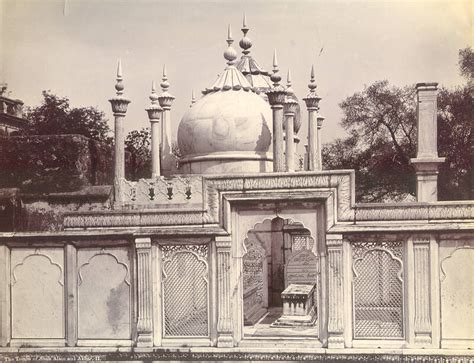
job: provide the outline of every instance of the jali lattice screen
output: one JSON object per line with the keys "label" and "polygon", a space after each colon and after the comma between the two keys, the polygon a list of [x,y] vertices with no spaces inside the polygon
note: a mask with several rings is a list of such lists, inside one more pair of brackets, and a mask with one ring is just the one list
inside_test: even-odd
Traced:
{"label": "jali lattice screen", "polygon": [[361,242],[352,244],[353,252],[353,287],[354,339],[374,339],[379,338],[392,339],[403,338],[404,334],[403,313],[403,254],[401,242],[383,243]]}
{"label": "jali lattice screen", "polygon": [[207,245],[175,245],[171,246],[162,246],[163,262],[163,277],[162,281],[163,289],[164,337],[194,336],[207,337],[209,333],[208,323],[209,315],[208,291],[209,287],[208,272],[208,249]]}

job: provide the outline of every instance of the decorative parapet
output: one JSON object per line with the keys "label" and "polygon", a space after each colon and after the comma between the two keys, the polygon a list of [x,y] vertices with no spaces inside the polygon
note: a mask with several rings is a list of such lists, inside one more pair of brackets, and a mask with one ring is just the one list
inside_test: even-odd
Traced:
{"label": "decorative parapet", "polygon": [[159,177],[151,179],[141,179],[135,182],[134,181],[122,180],[121,190],[122,194],[122,204],[130,206],[150,207],[152,208],[158,205],[183,204],[187,205],[192,204],[197,204],[202,205],[203,201],[202,194],[202,177],[197,176],[183,177],[180,176],[171,178]]}
{"label": "decorative parapet", "polygon": [[376,204],[359,204],[354,207],[355,213],[355,222],[372,221],[379,221],[418,220],[446,220],[469,219],[474,219],[474,201],[457,201],[455,202],[447,202],[419,203],[396,203]]}
{"label": "decorative parapet", "polygon": [[[320,199],[322,203],[326,203],[328,227],[335,233],[337,228],[342,230],[362,228],[372,230],[388,228],[381,225],[366,222],[385,221],[389,227],[391,222],[410,221],[410,225],[425,226],[443,222],[463,222],[466,227],[474,218],[474,201],[418,203],[355,204],[354,187],[354,172],[340,171],[284,173],[273,173],[225,176],[178,176],[170,178],[160,177],[153,179],[142,179],[137,182],[121,181],[123,206],[112,210],[92,212],[78,212],[66,214],[64,218],[64,228],[107,228],[139,226],[157,226],[222,224],[224,207],[226,200],[238,195],[240,199],[255,193],[272,194],[275,201],[293,195],[304,194],[307,198]],[[329,193],[329,197],[322,197],[320,192]]]}

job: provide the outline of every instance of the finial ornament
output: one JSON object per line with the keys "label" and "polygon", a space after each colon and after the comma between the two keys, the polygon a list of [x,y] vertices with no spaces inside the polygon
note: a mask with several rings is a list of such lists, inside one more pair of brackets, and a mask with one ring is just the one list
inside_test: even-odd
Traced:
{"label": "finial ornament", "polygon": [[227,63],[228,65],[232,65],[237,57],[237,54],[235,50],[231,45],[234,41],[232,37],[231,30],[231,26],[229,23],[228,28],[228,36],[226,41],[228,45],[227,49],[224,53],[224,58],[228,61]]}
{"label": "finial ornament", "polygon": [[163,69],[162,77],[162,81],[160,84],[162,91],[161,95],[158,98],[159,103],[162,108],[166,110],[169,110],[172,104],[175,97],[168,92],[169,86],[170,88],[170,83],[168,82],[166,66],[164,64]]}
{"label": "finial ornament", "polygon": [[156,88],[155,83],[156,82],[152,81],[151,93],[149,97],[150,100],[152,105],[158,104],[158,98],[159,98],[156,92]]}
{"label": "finial ornament", "polygon": [[194,90],[192,90],[191,101],[191,108],[193,104],[196,103],[195,95]]}
{"label": "finial ornament", "polygon": [[170,84],[169,84],[166,72],[166,65],[164,65],[163,68],[163,72],[162,81],[160,85],[162,89],[163,92],[167,92],[167,91],[170,86]]}
{"label": "finial ornament", "polygon": [[152,81],[151,92],[149,98],[151,100],[151,104],[146,110],[148,114],[150,121],[158,121],[160,118],[161,112],[162,110],[158,101],[159,99],[158,95],[156,93],[156,88],[155,83],[156,82]]}
{"label": "finial ornament", "polygon": [[316,83],[315,82],[315,78],[314,65],[312,65],[310,79],[310,83],[308,85],[310,92],[314,92],[317,87]]}
{"label": "finial ornament", "polygon": [[116,79],[117,81],[115,87],[117,96],[121,96],[123,93],[124,87],[123,83],[122,70],[121,60],[119,58],[117,68],[117,75]]}
{"label": "finial ornament", "polygon": [[318,110],[319,108],[319,101],[322,99],[317,95],[316,90],[317,86],[315,80],[315,78],[314,65],[312,65],[310,77],[310,82],[308,85],[308,87],[310,91],[308,95],[303,99],[307,105],[308,109],[314,110]]}
{"label": "finial ornament", "polygon": [[126,111],[127,111],[127,107],[130,102],[131,101],[126,99],[121,95],[123,95],[124,87],[123,82],[121,61],[119,59],[117,67],[116,83],[115,85],[116,93],[116,97],[111,98],[109,101],[111,104],[113,113],[117,116],[120,115],[125,115]]}
{"label": "finial ornament", "polygon": [[277,58],[277,53],[275,48],[273,56],[273,73],[270,78],[273,83],[274,87],[278,87],[281,80],[281,78],[278,74],[279,70]]}
{"label": "finial ornament", "polygon": [[249,30],[248,26],[247,28],[246,14],[244,12],[243,17],[243,25],[241,29],[243,33],[243,37],[240,41],[239,43],[240,47],[243,49],[243,54],[246,55],[250,53],[249,49],[252,47],[252,43],[250,38],[246,37]]}
{"label": "finial ornament", "polygon": [[292,93],[293,92],[292,85],[291,75],[291,71],[292,70],[288,69],[287,76],[287,91],[288,93]]}

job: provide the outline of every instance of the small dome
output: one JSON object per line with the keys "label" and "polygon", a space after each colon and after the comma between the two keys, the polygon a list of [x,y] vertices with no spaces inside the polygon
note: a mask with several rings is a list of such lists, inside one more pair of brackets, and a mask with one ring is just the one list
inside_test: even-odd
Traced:
{"label": "small dome", "polygon": [[180,151],[185,158],[193,155],[228,152],[248,152],[265,153],[269,151],[272,140],[271,132],[272,128],[271,110],[269,105],[258,95],[250,91],[238,90],[240,91],[224,91],[207,94],[193,105],[182,118],[178,130],[178,143]]}

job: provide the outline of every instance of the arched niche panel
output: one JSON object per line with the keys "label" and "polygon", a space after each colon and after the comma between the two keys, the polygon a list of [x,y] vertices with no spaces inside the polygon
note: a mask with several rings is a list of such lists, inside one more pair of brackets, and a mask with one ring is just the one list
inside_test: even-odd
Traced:
{"label": "arched niche panel", "polygon": [[472,316],[474,297],[473,289],[474,275],[474,240],[463,243],[452,241],[442,241],[440,251],[440,276],[441,310],[441,319],[443,346],[455,346],[456,341],[463,341],[466,343],[457,346],[468,348],[474,347],[472,324],[466,323],[466,317]]}
{"label": "arched niche panel", "polygon": [[131,299],[130,264],[129,251],[125,248],[107,248],[107,250],[101,249],[86,249],[78,251],[78,339],[131,339],[130,325],[131,315]]}
{"label": "arched niche panel", "polygon": [[11,298],[12,314],[11,319],[13,339],[63,339],[65,335],[64,280],[64,253],[62,248],[43,248],[41,249],[12,249],[11,256]]}

